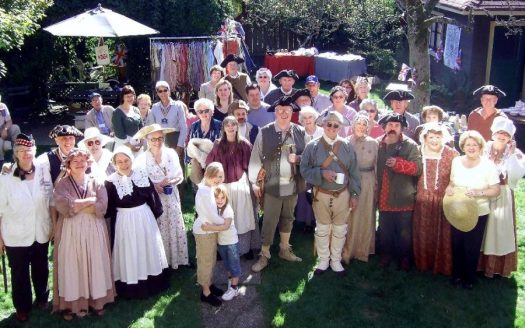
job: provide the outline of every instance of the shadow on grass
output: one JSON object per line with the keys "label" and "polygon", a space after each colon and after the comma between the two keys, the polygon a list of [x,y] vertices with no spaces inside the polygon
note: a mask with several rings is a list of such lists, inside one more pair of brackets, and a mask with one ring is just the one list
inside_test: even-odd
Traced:
{"label": "shadow on grass", "polygon": [[265,305],[266,325],[274,327],[347,327],[369,326],[378,327],[514,327],[518,322],[517,317],[518,281],[524,281],[515,275],[509,279],[502,278],[490,279],[479,277],[478,282],[472,291],[452,287],[448,281],[448,277],[413,271],[407,273],[378,267],[376,258],[372,256],[369,263],[354,261],[346,268],[348,276],[340,278],[330,271],[320,276],[313,276],[312,272],[315,262],[312,250],[313,246],[313,235],[294,232],[291,237],[297,254],[304,258],[302,263],[290,263],[272,258],[271,265],[264,272],[259,290]]}

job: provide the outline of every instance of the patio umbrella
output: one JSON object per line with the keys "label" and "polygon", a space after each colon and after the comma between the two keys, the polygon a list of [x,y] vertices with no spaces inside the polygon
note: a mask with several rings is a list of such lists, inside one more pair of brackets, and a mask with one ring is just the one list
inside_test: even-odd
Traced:
{"label": "patio umbrella", "polygon": [[125,16],[108,9],[104,8],[99,4],[96,8],[44,28],[47,31],[56,36],[100,37],[118,37],[138,35],[158,34],[158,31],[135,21]]}

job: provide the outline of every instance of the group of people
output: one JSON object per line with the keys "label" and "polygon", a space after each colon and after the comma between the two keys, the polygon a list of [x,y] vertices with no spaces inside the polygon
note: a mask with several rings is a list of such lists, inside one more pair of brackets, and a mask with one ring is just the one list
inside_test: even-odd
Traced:
{"label": "group of people", "polygon": [[[318,258],[315,275],[331,270],[342,277],[350,260],[368,261],[370,254],[380,254],[379,265],[386,267],[395,262],[400,270],[416,269],[450,275],[452,283],[471,290],[478,270],[488,275],[509,276],[517,267],[514,196],[512,191],[525,172],[525,161],[513,138],[516,128],[496,107],[497,99],[505,94],[495,86],[485,86],[475,91],[483,105],[469,114],[468,130],[460,136],[458,155],[441,107],[429,106],[423,108],[421,119],[407,111],[413,95],[405,91],[390,91],[383,99],[393,110],[380,115],[376,101],[368,97],[372,85],[367,77],[343,81],[326,96],[319,93],[320,83],[316,76],[307,77],[304,90],[292,88],[299,78],[293,70],[283,70],[274,76],[281,86],[273,85],[271,72],[264,67],[257,71],[254,84],[237,66],[243,59],[230,55],[220,64],[210,69],[211,80],[202,86],[192,115],[183,102],[171,99],[169,83],[160,80],[154,88],[159,101],[152,105],[149,95],[136,95],[132,86],[123,86],[119,107],[104,106],[100,94],[93,94],[84,133],[69,125],[57,125],[50,133],[58,147],[37,157],[35,143],[30,135],[19,133],[14,140],[14,165],[4,167],[0,180],[0,250],[6,250],[11,269],[13,303],[19,320],[26,321],[32,305],[31,278],[39,307],[45,308],[48,298],[48,245],[53,241],[53,311],[60,311],[66,321],[89,312],[103,316],[105,305],[114,301],[116,295],[127,298],[143,298],[169,288],[169,272],[189,263],[187,241],[178,186],[184,179],[184,164],[191,164],[191,180],[196,191],[195,208],[197,215],[192,228],[196,243],[197,280],[202,289],[201,301],[217,306],[237,296],[241,275],[240,258],[259,256],[250,269],[259,273],[272,262],[270,249],[279,230],[279,257],[290,262],[302,261],[289,244],[295,220],[303,222],[305,231],[314,230],[315,248]],[[226,292],[214,285],[212,279],[218,251],[229,275]]]}

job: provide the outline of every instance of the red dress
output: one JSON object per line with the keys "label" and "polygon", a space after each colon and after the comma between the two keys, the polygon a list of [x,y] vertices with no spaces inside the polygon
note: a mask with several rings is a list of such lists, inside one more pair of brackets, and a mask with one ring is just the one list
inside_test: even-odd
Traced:
{"label": "red dress", "polygon": [[[445,192],[445,190],[449,183],[452,161],[455,156],[457,156],[457,152],[446,145],[440,159],[434,158],[423,158],[425,167],[423,174],[419,177],[413,221],[413,245],[415,264],[420,271],[426,271],[431,270],[435,273],[440,273],[446,275],[452,274],[452,262],[451,227],[444,215],[443,211],[442,202]],[[425,176],[426,178],[426,189],[425,186]]]}

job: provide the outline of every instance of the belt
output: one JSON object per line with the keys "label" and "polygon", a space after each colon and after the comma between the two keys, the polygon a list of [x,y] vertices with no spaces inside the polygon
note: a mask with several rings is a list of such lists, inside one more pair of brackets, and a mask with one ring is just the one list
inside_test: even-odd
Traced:
{"label": "belt", "polygon": [[368,167],[364,168],[359,168],[359,171],[362,172],[367,172],[374,171],[375,169],[375,167]]}
{"label": "belt", "polygon": [[319,192],[330,195],[333,197],[337,198],[339,195],[348,189],[348,186],[346,186],[338,190],[328,190],[318,187],[316,187],[317,192]]}

